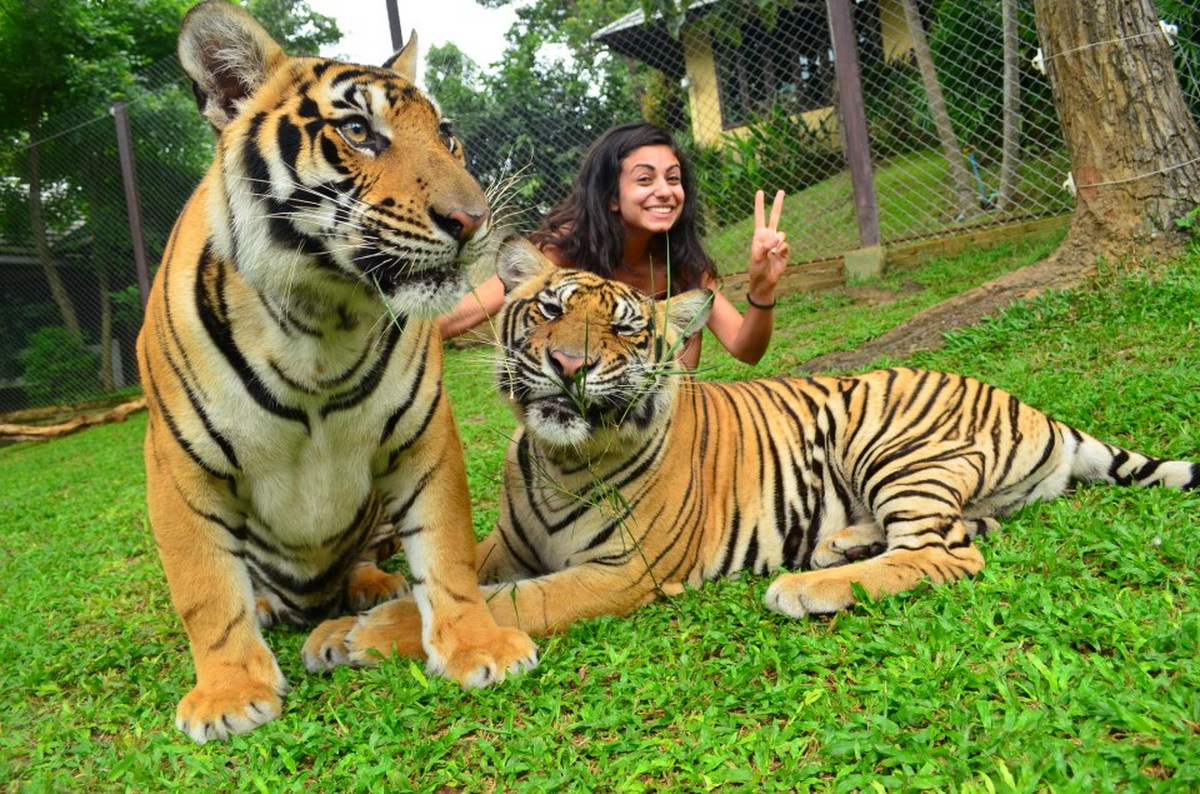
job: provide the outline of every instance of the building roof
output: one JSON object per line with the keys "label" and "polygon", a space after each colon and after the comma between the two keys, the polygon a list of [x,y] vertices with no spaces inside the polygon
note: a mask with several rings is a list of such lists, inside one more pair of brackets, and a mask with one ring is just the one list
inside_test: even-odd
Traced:
{"label": "building roof", "polygon": [[[661,14],[657,13],[647,22],[643,11],[639,9],[611,23],[593,34],[592,40],[600,42],[615,52],[636,59],[664,72],[674,78],[682,78],[686,73],[683,47],[680,41],[671,35]],[[689,20],[704,13],[721,0],[693,0],[687,6],[686,14]]]}

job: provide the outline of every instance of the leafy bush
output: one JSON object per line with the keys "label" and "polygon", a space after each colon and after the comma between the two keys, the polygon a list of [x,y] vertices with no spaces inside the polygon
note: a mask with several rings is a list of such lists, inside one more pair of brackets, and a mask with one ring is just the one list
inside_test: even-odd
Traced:
{"label": "leafy bush", "polygon": [[60,326],[50,326],[34,332],[28,336],[28,349],[20,356],[24,367],[25,389],[31,401],[36,404],[79,400],[93,395],[99,391],[99,356],[87,348],[83,340]]}
{"label": "leafy bush", "polygon": [[47,302],[25,304],[15,301],[9,305],[0,306],[0,338],[5,339],[5,344],[0,346],[0,380],[14,379],[22,375],[23,369],[20,353],[27,345],[28,329],[42,326],[52,323],[59,316],[53,303]]}

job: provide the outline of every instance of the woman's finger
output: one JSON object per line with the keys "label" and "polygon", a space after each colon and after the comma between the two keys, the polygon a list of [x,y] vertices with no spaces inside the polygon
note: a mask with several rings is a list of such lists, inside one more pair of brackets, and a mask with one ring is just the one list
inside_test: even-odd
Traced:
{"label": "woman's finger", "polygon": [[765,195],[763,190],[757,190],[755,197],[755,229],[762,228],[765,223]]}
{"label": "woman's finger", "polygon": [[782,213],[785,194],[783,190],[778,190],[775,196],[772,208],[769,228],[773,231],[777,230],[779,221]]}

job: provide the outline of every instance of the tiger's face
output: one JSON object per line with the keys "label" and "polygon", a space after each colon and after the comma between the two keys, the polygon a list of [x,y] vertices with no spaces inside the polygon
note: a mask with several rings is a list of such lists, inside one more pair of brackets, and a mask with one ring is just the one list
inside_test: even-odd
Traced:
{"label": "tiger's face", "polygon": [[613,437],[636,437],[669,414],[676,386],[678,367],[674,357],[681,341],[704,324],[711,305],[711,292],[698,289],[658,303],[630,286],[583,271],[556,267],[526,241],[509,241],[501,249],[497,267],[508,294],[501,318],[501,351],[496,370],[500,392],[509,399],[528,432],[547,446],[580,449],[610,442]]}
{"label": "tiger's face", "polygon": [[228,30],[210,29],[200,17],[181,40],[180,55],[195,85],[202,112],[219,132],[217,166],[231,223],[214,221],[214,242],[218,252],[237,262],[240,274],[261,292],[298,301],[345,304],[347,292],[378,296],[400,315],[433,316],[451,307],[467,288],[464,267],[483,255],[493,229],[486,195],[466,169],[461,145],[434,101],[415,88],[415,40],[381,69],[315,58],[287,57],[272,40],[229,39]]}

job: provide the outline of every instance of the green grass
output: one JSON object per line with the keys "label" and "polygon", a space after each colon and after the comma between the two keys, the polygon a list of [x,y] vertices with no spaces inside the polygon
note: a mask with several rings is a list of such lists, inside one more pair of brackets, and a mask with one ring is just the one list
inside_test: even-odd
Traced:
{"label": "green grass", "polygon": [[[1200,494],[1094,487],[1011,516],[982,547],[988,564],[977,579],[861,605],[832,619],[789,620],[762,608],[766,577],[720,581],[622,619],[592,619],[542,643],[538,669],[491,689],[470,692],[425,674],[408,660],[389,660],[378,668],[309,675],[299,661],[303,633],[280,628],[267,635],[293,688],[281,718],[230,742],[196,746],[171,727],[175,703],[193,683],[190,660],[144,518],[141,450],[144,415],[52,442],[0,449],[0,542],[5,566],[0,598],[1,779],[10,791],[158,790],[683,791],[723,790],[942,791],[1184,791],[1200,789]],[[980,376],[1091,432],[1146,452],[1200,458],[1200,252],[1154,274],[1107,272],[1086,288],[1036,299],[951,339],[944,351],[916,356],[914,363]],[[709,339],[704,361],[733,378],[787,371],[794,361],[867,338],[949,290],[1037,254],[1014,249],[998,262],[977,254],[901,275],[927,288],[888,306],[854,304],[853,292],[789,299],[767,363],[734,370]],[[497,466],[512,419],[490,389],[482,352],[470,349],[449,354],[449,385],[464,436],[481,531],[495,515]]]}

